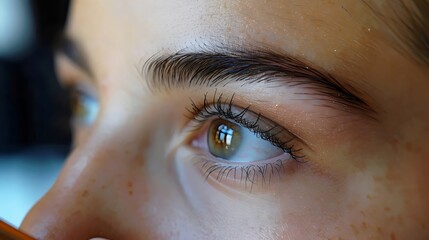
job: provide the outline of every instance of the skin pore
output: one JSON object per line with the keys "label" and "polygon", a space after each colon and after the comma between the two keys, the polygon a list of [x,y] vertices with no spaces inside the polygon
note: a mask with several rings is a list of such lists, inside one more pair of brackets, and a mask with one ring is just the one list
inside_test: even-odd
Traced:
{"label": "skin pore", "polygon": [[[21,228],[39,239],[89,239],[95,237],[114,239],[427,239],[429,235],[428,181],[429,159],[429,71],[427,65],[414,57],[386,25],[365,1],[304,1],[300,0],[192,1],[146,1],[72,0],[66,35],[74,44],[80,58],[65,51],[59,52],[57,59],[58,72],[63,84],[78,89],[99,105],[95,120],[87,122],[74,121],[75,147],[53,187],[29,213]],[[216,119],[231,122],[243,129],[252,128],[243,136],[238,161],[220,159],[210,154],[206,140],[211,125]],[[330,79],[330,84],[320,84],[321,79]],[[375,5],[383,10],[383,0]],[[357,107],[349,102],[359,103]]]}

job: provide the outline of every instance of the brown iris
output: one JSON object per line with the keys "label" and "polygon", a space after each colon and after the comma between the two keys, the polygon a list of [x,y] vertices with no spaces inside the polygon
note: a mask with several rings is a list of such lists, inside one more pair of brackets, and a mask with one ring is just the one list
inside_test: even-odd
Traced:
{"label": "brown iris", "polygon": [[238,125],[223,119],[217,119],[212,122],[209,128],[208,133],[208,144],[209,150],[214,156],[229,160],[235,153],[240,146],[241,142],[241,127]]}

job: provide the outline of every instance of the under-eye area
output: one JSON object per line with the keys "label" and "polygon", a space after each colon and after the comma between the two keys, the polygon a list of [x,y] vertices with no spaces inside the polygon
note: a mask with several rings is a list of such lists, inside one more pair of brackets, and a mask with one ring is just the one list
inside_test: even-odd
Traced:
{"label": "under-eye area", "polygon": [[199,167],[205,181],[212,180],[237,188],[239,190],[245,190],[251,192],[257,187],[259,191],[263,187],[271,184],[275,184],[287,179],[288,177],[292,177],[300,163],[295,161],[289,157],[284,155],[268,160],[251,163],[228,162],[221,159],[214,159],[202,153],[194,157],[194,164]]}

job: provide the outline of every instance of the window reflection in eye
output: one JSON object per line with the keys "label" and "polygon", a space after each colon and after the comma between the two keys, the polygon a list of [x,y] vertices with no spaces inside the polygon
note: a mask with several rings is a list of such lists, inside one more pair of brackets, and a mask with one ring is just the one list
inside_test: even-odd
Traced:
{"label": "window reflection in eye", "polygon": [[300,163],[304,163],[302,159],[301,149],[297,148],[300,142],[293,134],[283,127],[266,118],[261,114],[257,114],[251,111],[249,107],[245,108],[236,107],[233,102],[233,97],[230,99],[223,99],[222,95],[216,96],[215,92],[213,103],[209,103],[207,99],[207,93],[201,107],[192,102],[192,112],[191,124],[194,123],[193,130],[197,134],[191,139],[190,144],[197,153],[197,161],[202,163],[203,171],[206,178],[213,176],[218,180],[240,180],[246,184],[250,183],[253,186],[258,180],[269,181],[275,175],[286,173],[289,166]]}
{"label": "window reflection in eye", "polygon": [[215,156],[226,160],[230,162],[252,162],[270,159],[273,158],[278,157],[284,153],[282,149],[265,140],[258,137],[250,130],[240,126],[237,124],[227,120],[221,119],[212,120],[206,133],[207,137],[207,147],[210,153]]}
{"label": "window reflection in eye", "polygon": [[88,93],[83,90],[77,88],[73,88],[71,96],[72,114],[72,121],[75,125],[80,126],[88,126],[92,124],[95,120],[97,116],[99,109],[99,104],[97,99]]}
{"label": "window reflection in eye", "polygon": [[207,133],[207,138],[208,148],[211,154],[217,157],[230,160],[236,153],[241,146],[241,137],[242,133],[241,129],[238,125],[222,119],[217,119],[211,123]]}

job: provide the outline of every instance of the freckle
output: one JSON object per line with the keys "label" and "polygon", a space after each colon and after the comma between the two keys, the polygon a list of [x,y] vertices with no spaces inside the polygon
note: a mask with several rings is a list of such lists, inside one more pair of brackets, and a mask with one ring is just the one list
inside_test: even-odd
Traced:
{"label": "freckle", "polygon": [[402,224],[403,226],[403,219],[400,215],[398,218],[398,221],[401,226]]}
{"label": "freckle", "polygon": [[368,194],[367,197],[367,199],[372,200],[374,198],[372,196]]}
{"label": "freckle", "polygon": [[362,227],[364,228],[368,227],[367,226],[366,222],[362,222]]}
{"label": "freckle", "polygon": [[84,190],[81,195],[83,197],[84,197],[88,196],[89,192],[86,190]]}
{"label": "freckle", "polygon": [[133,185],[134,184],[130,181],[128,181],[128,187],[130,187],[130,189]]}
{"label": "freckle", "polygon": [[355,235],[358,235],[359,233],[358,229],[352,224],[350,226],[352,229]]}
{"label": "freckle", "polygon": [[392,232],[390,236],[390,239],[392,240],[396,240],[396,237],[394,233]]}
{"label": "freckle", "polygon": [[380,233],[382,233],[382,229],[379,227],[377,227],[377,231]]}
{"label": "freckle", "polygon": [[390,192],[390,194],[393,193],[392,187],[389,185],[387,185],[386,188],[389,194]]}
{"label": "freckle", "polygon": [[367,167],[365,162],[363,161],[361,161],[355,164],[355,166],[360,170],[365,170]]}
{"label": "freckle", "polygon": [[72,213],[74,214],[72,214],[73,216],[78,215],[82,214],[81,213],[81,211],[79,210],[76,211]]}
{"label": "freckle", "polygon": [[102,185],[101,189],[104,190],[106,186],[104,185]]}
{"label": "freckle", "polygon": [[133,195],[133,191],[129,190],[131,191],[128,192],[131,197]]}
{"label": "freckle", "polygon": [[384,209],[385,211],[389,211],[392,210],[388,207],[385,207]]}
{"label": "freckle", "polygon": [[365,212],[362,210],[361,209],[360,213],[362,216],[366,216]]}
{"label": "freckle", "polygon": [[382,181],[382,177],[376,176],[374,176],[373,179],[374,181],[378,182]]}
{"label": "freckle", "polygon": [[414,149],[413,145],[409,143],[406,143],[405,145],[405,149],[409,152],[415,152]]}

